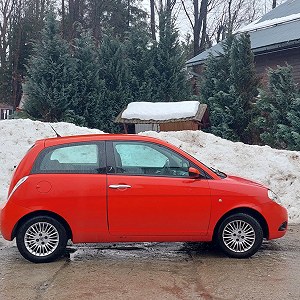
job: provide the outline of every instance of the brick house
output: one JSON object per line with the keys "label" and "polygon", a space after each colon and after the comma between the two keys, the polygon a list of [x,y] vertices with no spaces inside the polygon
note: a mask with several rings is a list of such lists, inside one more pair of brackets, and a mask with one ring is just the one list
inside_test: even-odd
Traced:
{"label": "brick house", "polygon": [[[300,83],[300,0],[287,0],[286,2],[280,5],[268,13],[258,20],[242,28],[237,34],[240,32],[248,32],[251,40],[251,46],[254,56],[257,74],[261,77],[263,82],[266,82],[267,78],[267,71],[269,67],[274,68],[288,64],[293,67],[293,74],[295,82]],[[222,47],[222,41],[214,46],[189,60],[186,65],[188,67],[193,69],[193,76],[201,76],[205,62],[209,55],[210,54],[217,56],[223,52]]]}

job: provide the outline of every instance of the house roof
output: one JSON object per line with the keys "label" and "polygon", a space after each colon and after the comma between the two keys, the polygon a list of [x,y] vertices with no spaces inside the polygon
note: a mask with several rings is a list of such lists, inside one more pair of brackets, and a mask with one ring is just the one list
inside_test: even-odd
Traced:
{"label": "house roof", "polygon": [[[251,47],[255,55],[262,53],[275,51],[279,49],[287,48],[300,47],[300,0],[288,0],[271,11],[258,20],[240,29],[236,34],[243,32],[249,32],[251,43]],[[201,64],[211,55],[218,56],[223,53],[222,42],[221,42],[191,59],[187,62],[187,66],[191,66]]]}
{"label": "house roof", "polygon": [[129,104],[127,108],[123,109],[121,113],[117,117],[115,120],[116,123],[137,124],[159,124],[172,122],[185,121],[189,121],[191,120],[201,122],[205,113],[207,109],[207,104],[201,104],[197,101],[183,101],[181,102],[158,102],[154,103],[148,102],[134,102]]}

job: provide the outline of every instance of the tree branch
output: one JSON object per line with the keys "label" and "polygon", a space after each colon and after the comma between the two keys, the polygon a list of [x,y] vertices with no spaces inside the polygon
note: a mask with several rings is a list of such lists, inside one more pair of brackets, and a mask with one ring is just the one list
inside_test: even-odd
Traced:
{"label": "tree branch", "polygon": [[185,5],[184,0],[181,0],[182,5],[186,15],[191,25],[192,29],[194,29],[194,25],[189,14]]}

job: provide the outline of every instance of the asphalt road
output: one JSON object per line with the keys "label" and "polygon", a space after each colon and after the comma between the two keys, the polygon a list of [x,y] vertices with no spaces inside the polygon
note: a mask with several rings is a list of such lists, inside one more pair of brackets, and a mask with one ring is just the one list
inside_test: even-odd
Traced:
{"label": "asphalt road", "polygon": [[207,300],[220,299],[287,299],[300,300],[300,226],[290,226],[288,234],[281,239],[264,243],[262,248],[256,255],[249,259],[240,260],[227,258],[216,249],[208,245],[196,243],[157,243],[109,244],[78,245],[70,246],[67,255],[54,263],[44,264],[37,264],[29,263],[20,256],[14,242],[6,242],[0,237],[0,300],[21,299],[54,299],[58,300],[63,299],[103,299],[107,300],[130,299],[203,299]]}

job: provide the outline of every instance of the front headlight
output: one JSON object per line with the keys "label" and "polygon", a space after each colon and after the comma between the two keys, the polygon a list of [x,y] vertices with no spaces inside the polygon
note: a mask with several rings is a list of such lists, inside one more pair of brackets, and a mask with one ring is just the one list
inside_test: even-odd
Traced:
{"label": "front headlight", "polygon": [[269,189],[268,191],[268,195],[269,199],[274,200],[272,201],[276,201],[275,202],[280,204],[280,202],[279,198],[273,191]]}

